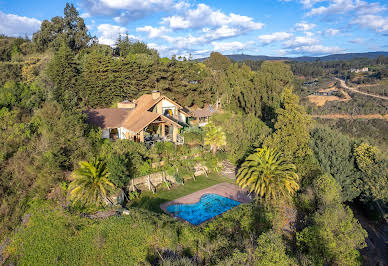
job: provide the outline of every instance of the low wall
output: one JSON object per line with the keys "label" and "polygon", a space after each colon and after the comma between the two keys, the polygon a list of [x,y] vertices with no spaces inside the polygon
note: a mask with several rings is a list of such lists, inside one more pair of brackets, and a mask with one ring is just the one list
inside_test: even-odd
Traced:
{"label": "low wall", "polygon": [[[149,181],[151,182],[151,186],[155,187],[163,183],[163,175],[165,176],[166,180],[172,183],[172,184],[176,183],[176,181],[174,177],[170,175],[169,176],[165,170],[164,172],[160,172],[154,173],[133,179],[128,186],[129,190],[131,190],[133,185],[138,189],[143,190],[149,190]],[[203,166],[199,164],[194,167],[195,171],[193,176],[206,175],[207,175],[208,170],[206,166]],[[190,179],[193,177],[191,176],[185,176],[185,179]]]}
{"label": "low wall", "polygon": [[[133,179],[133,183],[137,188],[141,190],[148,189],[148,178],[153,186],[157,186],[163,183],[163,172],[159,172],[136,178]],[[172,183],[176,183],[175,179],[174,177],[169,175],[165,172],[165,174],[166,180],[170,181]],[[130,187],[132,186],[132,183],[131,182]]]}

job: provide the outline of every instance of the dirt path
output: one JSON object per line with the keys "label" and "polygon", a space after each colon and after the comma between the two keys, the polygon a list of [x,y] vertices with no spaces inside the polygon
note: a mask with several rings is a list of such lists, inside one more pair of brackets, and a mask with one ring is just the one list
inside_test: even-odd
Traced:
{"label": "dirt path", "polygon": [[388,114],[383,115],[379,114],[358,115],[340,114],[328,114],[326,115],[312,115],[310,116],[314,118],[331,119],[378,119],[387,120],[388,122]]}
{"label": "dirt path", "polygon": [[354,92],[357,93],[365,95],[372,97],[379,98],[384,100],[388,100],[388,97],[379,95],[372,94],[360,91],[357,89],[350,87],[347,86],[344,80],[338,78],[334,78],[337,79],[339,81],[340,81],[342,87]]}

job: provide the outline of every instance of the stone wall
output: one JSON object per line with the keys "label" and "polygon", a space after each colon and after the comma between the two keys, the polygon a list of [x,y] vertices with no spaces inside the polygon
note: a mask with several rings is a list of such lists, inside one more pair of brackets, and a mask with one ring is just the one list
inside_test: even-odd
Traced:
{"label": "stone wall", "polygon": [[[137,189],[144,190],[150,190],[149,181],[151,182],[151,187],[155,187],[163,183],[163,176],[165,176],[166,180],[173,184],[177,182],[176,181],[174,177],[169,175],[164,171],[165,172],[160,172],[154,173],[140,177],[134,179],[130,181],[129,188],[129,190],[132,190],[133,184]],[[205,175],[207,175],[208,171],[207,167],[199,164],[198,164],[193,168],[195,169],[194,176]],[[185,180],[193,178],[192,176],[185,176],[184,178]]]}
{"label": "stone wall", "polygon": [[[157,186],[163,183],[163,173],[165,173],[166,180],[172,183],[176,183],[174,177],[169,175],[165,172],[158,172],[152,174],[141,177],[140,177],[133,179],[133,183],[136,187],[137,188],[141,190],[148,190],[149,188],[148,184],[148,180],[150,180],[151,184],[156,187]],[[131,188],[132,184],[132,182],[130,185]]]}

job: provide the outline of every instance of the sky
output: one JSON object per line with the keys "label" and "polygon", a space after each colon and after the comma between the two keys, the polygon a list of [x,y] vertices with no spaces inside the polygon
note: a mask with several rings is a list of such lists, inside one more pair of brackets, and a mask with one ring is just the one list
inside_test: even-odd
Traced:
{"label": "sky", "polygon": [[37,0],[0,0],[0,33],[9,36],[30,36],[39,29],[42,21],[57,16],[62,16],[66,2],[72,3],[84,19],[91,35],[97,37],[100,43],[113,46],[119,35],[128,34],[131,39],[146,42],[149,47],[157,49],[161,57],[182,56],[196,58],[208,56],[213,50],[225,54],[241,54],[279,56],[320,56],[330,54],[356,52],[388,51],[388,0],[223,0],[201,0],[197,1],[183,0],[77,0],[68,1],[54,0],[49,1]]}

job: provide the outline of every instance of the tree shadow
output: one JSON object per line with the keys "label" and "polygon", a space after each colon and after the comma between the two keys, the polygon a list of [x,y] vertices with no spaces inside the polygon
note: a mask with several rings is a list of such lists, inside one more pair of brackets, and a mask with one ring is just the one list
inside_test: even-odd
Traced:
{"label": "tree shadow", "polygon": [[157,196],[142,196],[138,199],[131,201],[127,204],[127,207],[135,207],[144,209],[157,213],[164,213],[162,209],[160,208],[160,204],[161,204],[170,200],[162,198],[161,198],[156,195]]}

